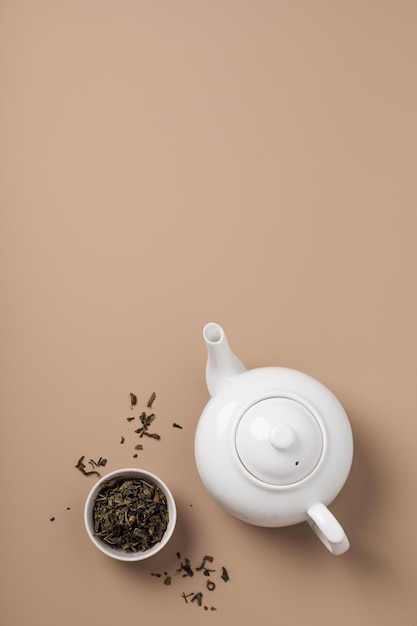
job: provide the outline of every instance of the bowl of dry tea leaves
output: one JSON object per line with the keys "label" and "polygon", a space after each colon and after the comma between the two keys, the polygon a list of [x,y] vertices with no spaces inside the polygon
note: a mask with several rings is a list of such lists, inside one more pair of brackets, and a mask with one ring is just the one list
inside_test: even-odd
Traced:
{"label": "bowl of dry tea leaves", "polygon": [[148,558],[156,554],[167,544],[173,533],[176,522],[176,507],[174,498],[168,486],[157,476],[146,470],[134,468],[127,468],[114,471],[102,477],[94,486],[88,495],[84,510],[84,521],[88,535],[97,548],[110,557],[124,561],[136,561]]}

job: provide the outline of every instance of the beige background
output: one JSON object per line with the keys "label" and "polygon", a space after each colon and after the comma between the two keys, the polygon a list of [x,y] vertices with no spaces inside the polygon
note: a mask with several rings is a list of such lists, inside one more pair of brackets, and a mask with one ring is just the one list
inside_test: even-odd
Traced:
{"label": "beige background", "polygon": [[[74,626],[152,623],[278,624],[412,626],[417,625],[416,311],[417,4],[414,0],[282,1],[3,0],[0,4],[1,92],[1,272],[2,276],[1,585],[0,622],[6,626]],[[306,524],[284,529],[261,529],[243,524],[224,513],[203,489],[193,461],[194,430],[208,397],[204,377],[206,355],[201,332],[207,320],[222,323],[235,350],[247,366],[282,365],[304,370],[330,387],[346,407],[355,435],[355,456],[350,478],[331,508],[344,525],[353,547],[344,557],[330,556]],[[128,466],[146,467],[168,481],[178,502],[178,526],[169,547],[150,562],[131,565],[107,559],[90,544],[82,523],[83,504],[95,477],[85,477],[73,467],[80,456],[108,458],[107,470]],[[162,441],[149,440],[136,460],[128,392],[137,392],[141,409],[152,391],[157,392],[155,427]],[[214,556],[216,590],[203,594],[209,610],[185,602],[180,593],[204,591],[204,576],[185,579],[175,575],[178,551],[196,566],[206,553]],[[171,587],[150,573],[172,573]],[[223,564],[232,579],[225,585],[218,575]]]}

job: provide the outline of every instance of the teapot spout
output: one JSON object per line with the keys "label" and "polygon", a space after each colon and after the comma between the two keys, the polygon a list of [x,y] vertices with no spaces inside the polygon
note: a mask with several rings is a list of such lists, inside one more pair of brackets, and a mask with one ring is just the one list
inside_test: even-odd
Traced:
{"label": "teapot spout", "polygon": [[211,322],[205,325],[203,332],[203,336],[206,344],[208,356],[206,370],[206,380],[208,389],[211,396],[215,395],[220,389],[225,381],[231,377],[246,371],[245,367],[235,354],[232,351],[229,345],[224,331],[220,325]]}

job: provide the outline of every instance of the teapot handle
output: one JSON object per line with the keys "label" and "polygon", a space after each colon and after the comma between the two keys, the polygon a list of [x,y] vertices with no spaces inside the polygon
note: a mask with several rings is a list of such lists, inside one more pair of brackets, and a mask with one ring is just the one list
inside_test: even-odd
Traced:
{"label": "teapot handle", "polygon": [[307,511],[308,518],[307,521],[319,538],[332,554],[337,555],[342,554],[348,550],[350,545],[347,537],[341,525],[325,505],[319,502],[309,507]]}

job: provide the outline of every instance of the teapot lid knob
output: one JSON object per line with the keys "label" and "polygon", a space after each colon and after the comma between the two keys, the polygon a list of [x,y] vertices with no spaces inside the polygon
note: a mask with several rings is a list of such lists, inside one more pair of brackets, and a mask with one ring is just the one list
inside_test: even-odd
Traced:
{"label": "teapot lid knob", "polygon": [[312,411],[300,401],[285,397],[269,397],[255,403],[246,410],[241,417],[236,430],[235,443],[237,453],[241,462],[247,471],[260,480],[273,485],[288,485],[296,483],[307,477],[317,465],[323,453],[323,433],[319,423]]}
{"label": "teapot lid knob", "polygon": [[269,437],[272,446],[279,450],[283,451],[288,450],[292,447],[295,442],[295,434],[293,429],[288,424],[284,423],[279,423],[271,429]]}

